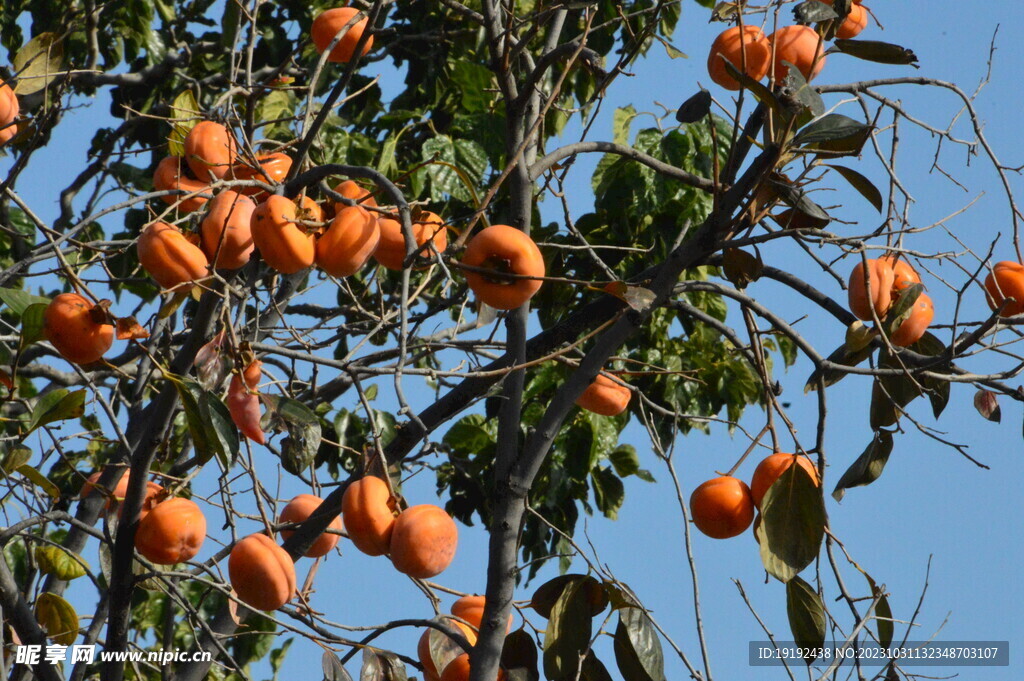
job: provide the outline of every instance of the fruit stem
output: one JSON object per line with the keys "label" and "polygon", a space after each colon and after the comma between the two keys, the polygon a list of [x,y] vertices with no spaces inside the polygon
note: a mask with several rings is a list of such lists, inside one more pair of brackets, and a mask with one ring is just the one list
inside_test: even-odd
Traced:
{"label": "fruit stem", "polygon": [[729,470],[725,475],[728,476],[732,476],[750,454],[758,445],[760,441],[768,431],[770,427],[770,424],[766,424],[752,441],[746,450],[736,463]]}

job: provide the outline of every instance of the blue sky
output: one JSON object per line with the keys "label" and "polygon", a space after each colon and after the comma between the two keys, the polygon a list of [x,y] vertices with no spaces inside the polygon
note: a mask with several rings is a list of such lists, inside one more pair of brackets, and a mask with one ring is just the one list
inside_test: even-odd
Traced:
{"label": "blue sky", "polygon": [[[988,681],[1018,679],[1022,666],[1014,645],[1023,639],[1024,623],[1015,606],[1023,598],[1015,567],[1019,560],[1020,515],[1016,506],[1022,477],[1021,407],[1003,398],[1003,423],[984,422],[972,408],[973,387],[956,384],[948,409],[936,424],[926,403],[914,402],[909,411],[925,425],[937,428],[991,468],[985,471],[909,427],[900,435],[883,477],[870,487],[850,490],[841,504],[826,499],[832,528],[854,559],[889,591],[895,618],[908,619],[920,598],[930,558],[931,573],[915,639],[1011,641],[1011,667],[960,670],[963,677]],[[876,1],[872,7],[887,30],[871,25],[861,37],[899,43],[916,51],[922,68],[876,65],[831,55],[818,83],[918,75],[954,82],[971,93],[985,74],[989,43],[1000,22],[990,82],[976,101],[989,142],[1007,165],[1021,164],[1019,74],[1024,58],[1015,29],[1024,12],[1009,2],[974,8],[962,2],[899,3]],[[597,546],[597,558],[638,593],[660,624],[693,661],[699,658],[679,509],[667,470],[655,459],[637,427],[626,431],[658,484],[626,479],[626,502],[616,523],[597,517],[580,523],[577,542]],[[754,540],[749,534],[721,542],[694,533],[692,538],[713,674],[718,678],[782,678],[783,671],[747,667],[747,641],[765,638],[732,583],[739,580],[764,623],[781,639],[789,638],[783,586],[773,580],[766,584]],[[941,164],[968,188],[964,191],[936,172],[928,173],[936,142],[903,120],[899,172],[916,201],[910,210],[913,226],[930,226],[978,199],[968,211],[947,221],[948,230],[980,253],[1002,231],[995,259],[1011,259],[1009,210],[996,176],[982,158],[965,170],[963,151],[945,147]],[[368,558],[342,542],[343,555],[331,554],[320,568],[312,604],[332,620],[359,627],[433,613],[425,597],[382,558]],[[673,43],[691,58],[670,60],[659,46],[611,89],[591,139],[608,139],[613,108],[631,103],[639,111],[661,111],[656,102],[675,107],[703,84],[725,105],[730,95],[708,82],[704,67],[708,46],[722,26],[706,24],[707,10],[688,2]],[[102,98],[70,114],[48,148],[38,152],[18,188],[46,220],[55,217],[57,195],[83,161],[93,129],[107,120],[108,102]],[[852,376],[829,390],[826,485],[829,489],[870,440],[867,411],[871,382]],[[674,461],[685,496],[699,483],[731,467],[748,443],[717,425],[710,436],[693,435],[678,442]],[[789,320],[811,315],[797,326],[825,355],[842,342],[845,329],[778,285],[765,281],[750,286],[749,293]],[[485,585],[486,537],[479,526],[460,529],[460,549],[453,566],[436,580],[460,591],[481,592]],[[912,113],[944,129],[960,107],[950,94],[906,85],[884,90]],[[813,442],[817,400],[801,391],[811,367],[803,358],[780,379],[803,442]],[[839,234],[861,234],[878,225],[877,213],[849,188],[837,183],[835,196],[820,202],[842,204],[833,214],[856,225],[832,225]],[[786,247],[772,246],[762,252],[767,263],[793,268],[842,302],[846,293]],[[947,265],[923,276],[936,305],[936,324],[950,321],[954,295],[939,279],[962,286],[965,276]],[[297,639],[284,663],[282,679],[317,676],[321,650]],[[577,161],[571,179],[572,207],[577,216],[591,208],[589,172],[599,157]],[[962,247],[940,228],[908,238],[907,246],[924,251],[962,251]],[[414,656],[419,631],[398,630],[378,639],[383,646]],[[414,504],[436,501],[433,478],[422,476],[408,483],[405,494]],[[822,568],[827,602],[845,626],[847,614],[825,564]],[[980,289],[965,295],[962,318],[977,319],[988,313]],[[428,405],[433,395],[410,380],[406,388],[414,405]],[[882,184],[879,162],[867,156],[854,167]],[[666,645],[668,678],[685,678],[685,670]],[[750,411],[742,423],[756,433],[764,422],[760,412]],[[530,588],[516,593],[524,601],[555,569],[550,565]],[[867,594],[853,569],[842,571],[850,588]],[[280,492],[283,499],[305,490],[287,478]],[[1000,367],[987,359],[964,363],[977,371]],[[738,473],[748,480],[758,458],[751,456]],[[609,667],[615,667],[609,643],[597,648]],[[200,491],[215,482],[212,469],[199,478]],[[259,457],[260,470],[275,475],[270,457]],[[544,206],[546,218],[558,219],[556,204]],[[385,93],[398,91],[388,86],[389,71],[380,72]],[[306,559],[298,564],[300,582],[311,563]],[[380,402],[393,405],[385,381]],[[856,105],[846,104],[839,111],[857,117]],[[970,134],[962,119],[955,128],[962,137]],[[0,174],[10,167],[11,157],[0,159]],[[198,558],[202,559],[217,549],[209,543]],[[1019,177],[1011,176],[1015,191],[1023,189]],[[994,6],[1013,7],[997,17]],[[543,620],[533,614],[530,622],[543,628]],[[638,119],[634,131],[651,120]],[[948,342],[949,329],[937,333]]]}

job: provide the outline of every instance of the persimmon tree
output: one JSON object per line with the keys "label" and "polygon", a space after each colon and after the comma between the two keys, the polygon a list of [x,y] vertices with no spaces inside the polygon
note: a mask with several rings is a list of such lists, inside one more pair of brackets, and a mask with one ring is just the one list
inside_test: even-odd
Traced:
{"label": "persimmon tree", "polygon": [[[676,486],[691,568],[689,490],[681,490],[673,453],[681,438],[726,428],[745,440],[733,460],[708,462],[707,473],[784,452],[754,490],[731,480],[743,509],[727,513],[719,491],[694,496],[697,528],[723,537],[747,530],[757,504],[759,552],[801,645],[899,637],[880,574],[854,583],[856,550],[829,531],[828,500],[877,479],[905,430],[917,429],[972,459],[906,411],[912,401],[928,402],[938,418],[954,391],[973,386],[980,409],[990,415],[999,397],[1020,401],[1013,315],[1024,292],[1020,254],[1004,244],[971,243],[959,255],[918,249],[898,162],[900,128],[916,127],[936,137],[936,160],[963,150],[987,163],[1006,198],[1014,248],[1019,218],[1007,168],[985,138],[973,96],[956,85],[908,70],[917,60],[908,47],[852,37],[868,22],[858,2],[693,3],[688,12],[740,29],[709,49],[709,90],[693,85],[652,126],[636,129],[634,108],[616,110],[611,138],[593,126],[607,96],[650,49],[669,49],[683,6],[666,0],[361,2],[326,27],[313,21],[333,5],[282,0],[130,0],[114,3],[11,1],[0,12],[0,39],[9,55],[0,102],[5,173],[0,184],[0,349],[6,513],[0,579],[5,645],[96,644],[109,652],[174,648],[211,651],[214,660],[173,665],[174,679],[247,678],[249,665],[266,657],[276,672],[287,650],[270,635],[284,628],[325,649],[324,677],[348,678],[343,663],[361,651],[366,678],[495,678],[604,679],[613,663],[624,679],[663,679],[663,636],[637,585],[624,585],[573,540],[582,512],[614,519],[627,500],[623,478]],[[355,638],[312,607],[291,563],[375,545],[422,586],[439,617],[395,620]],[[448,516],[489,533],[485,600],[442,617],[434,560],[403,525],[401,550],[389,542],[390,523],[445,522],[401,492],[403,479],[432,473]],[[40,206],[20,180],[77,108],[100,96],[111,99],[109,126],[93,131],[88,157],[69,160]],[[856,461],[829,460],[829,387],[853,374],[872,378],[870,422],[850,427],[866,444]],[[841,347],[820,347],[755,292],[766,279],[800,296],[813,323],[846,330]],[[798,434],[780,397],[779,374],[801,355],[814,365],[805,386],[819,413],[814,434]],[[886,93],[906,84],[936,90],[958,103],[971,137]],[[349,543],[336,521],[350,485],[376,477],[383,514],[366,513]],[[78,663],[68,667],[69,678],[162,678],[167,671],[152,663]],[[877,225],[837,224],[843,210],[818,197],[826,186],[878,210]],[[407,626],[427,631],[419,656],[386,647],[389,631]],[[828,60],[859,58],[864,78],[848,84],[828,79]],[[272,481],[289,475],[316,496],[287,504],[274,496]],[[694,678],[706,678],[707,650],[701,635],[698,650],[671,649]],[[198,529],[174,535],[198,506],[217,549],[197,548]],[[11,678],[62,678],[58,666],[12,665]],[[524,591],[546,560],[576,571]],[[580,215],[566,194],[589,179],[594,208]],[[156,512],[173,497],[191,498],[187,513]],[[591,178],[580,179],[575,160],[600,156]],[[763,426],[757,434],[739,422],[749,406]],[[614,661],[594,648],[604,635],[614,638]],[[648,435],[643,444],[622,438],[629,422]],[[506,633],[516,597],[525,625]],[[980,354],[994,367],[981,374],[964,363]],[[933,306],[926,290],[942,289],[953,305]],[[828,291],[811,285],[812,274],[834,280]],[[879,678],[906,675],[895,662]]]}

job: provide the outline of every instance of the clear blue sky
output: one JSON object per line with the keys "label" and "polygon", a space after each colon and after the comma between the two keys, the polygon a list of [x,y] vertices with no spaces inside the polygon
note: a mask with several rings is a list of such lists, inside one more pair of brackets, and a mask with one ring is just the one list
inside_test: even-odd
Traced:
{"label": "clear blue sky", "polygon": [[[964,669],[961,677],[986,681],[1019,679],[1022,667],[1016,646],[1024,633],[1024,623],[1015,605],[1023,599],[1015,567],[1021,560],[1018,497],[1023,473],[1020,406],[1003,399],[1003,424],[985,423],[972,409],[973,388],[959,384],[942,419],[936,424],[926,403],[915,402],[910,411],[926,425],[938,428],[992,468],[986,472],[915,431],[900,435],[883,477],[871,487],[851,490],[841,504],[826,500],[831,524],[855,560],[891,592],[890,602],[897,619],[909,618],[920,595],[929,558],[933,559],[929,588],[919,619],[919,639],[936,635],[941,640],[1010,640],[1011,667]],[[1021,164],[1019,75],[1024,59],[1016,29],[1024,14],[1014,3],[994,3],[985,9],[961,2],[901,3],[877,0],[872,7],[887,30],[871,25],[861,37],[900,43],[916,51],[922,68],[868,64],[840,55],[831,56],[818,82],[835,83],[865,78],[922,75],[951,81],[972,92],[986,72],[989,43],[999,22],[991,81],[977,101],[989,141],[1006,164]],[[693,660],[699,660],[678,507],[667,473],[654,458],[638,429],[629,430],[643,463],[658,479],[656,486],[628,478],[626,502],[616,523],[599,517],[580,523],[577,539],[585,544],[584,529],[598,551],[598,557],[620,579],[633,587],[661,625]],[[693,539],[714,676],[718,678],[782,678],[783,671],[747,667],[747,642],[764,638],[731,581],[739,579],[764,622],[781,639],[789,638],[783,585],[766,580],[751,536],[716,542],[696,533]],[[995,259],[1009,259],[1009,211],[992,170],[979,158],[965,172],[963,151],[946,147],[942,165],[968,187],[962,191],[938,173],[928,173],[935,142],[903,121],[900,173],[916,200],[910,215],[915,226],[928,226],[981,197],[969,211],[947,222],[948,230],[982,253],[998,231],[1004,233]],[[331,555],[320,568],[312,604],[333,620],[361,627],[398,618],[432,615],[427,600],[381,558],[368,558],[343,542],[343,556]],[[708,10],[686,2],[674,44],[691,58],[671,60],[658,45],[633,70],[637,77],[618,79],[590,138],[610,138],[610,116],[615,106],[631,103],[639,110],[661,112],[655,101],[674,108],[694,91],[699,80],[725,103],[730,95],[708,82],[704,66],[708,46],[722,25],[707,25]],[[106,97],[71,113],[47,149],[38,152],[18,187],[46,219],[56,215],[57,192],[80,168],[94,128],[106,121]],[[868,442],[868,381],[851,377],[829,390],[828,489]],[[711,436],[692,435],[677,444],[676,466],[686,493],[719,470],[728,470],[748,444],[718,425]],[[455,564],[437,580],[459,590],[478,592],[485,588],[486,538],[480,527],[462,528]],[[950,94],[907,87],[885,91],[913,114],[944,128],[960,106]],[[803,359],[781,378],[792,417],[806,443],[813,439],[817,404],[801,390],[811,368]],[[836,185],[837,216],[858,224],[832,227],[841,234],[862,233],[877,225],[877,213],[846,186]],[[771,282],[757,282],[748,291],[791,321],[808,313],[806,304]],[[315,678],[319,673],[320,649],[297,638],[286,659],[281,678]],[[798,327],[825,354],[842,342],[844,328],[814,310]],[[953,295],[934,275],[960,286],[964,276],[949,266],[923,276],[936,305],[936,324],[950,320]],[[795,268],[842,301],[843,292],[783,246],[763,249],[766,262]],[[590,209],[589,171],[596,158],[576,163],[571,194],[576,215]],[[958,251],[962,248],[940,228],[908,239],[907,246],[925,251]],[[396,631],[378,640],[382,645],[413,656],[419,631]],[[423,476],[406,486],[406,497],[421,503],[435,500],[433,479]],[[670,679],[685,678],[685,670],[666,645],[667,674]],[[879,182],[884,180],[878,163],[869,157],[855,167]],[[408,381],[412,402],[424,406],[433,398]],[[988,311],[978,290],[964,300],[977,309],[973,319]],[[761,412],[750,411],[743,423],[756,432],[763,423]],[[282,499],[303,491],[289,478],[281,492]],[[848,585],[866,594],[853,570],[844,571]],[[609,644],[598,649],[610,669],[615,667]],[[213,470],[200,476],[200,486],[214,483]],[[832,580],[826,575],[826,596],[838,595]],[[845,624],[845,605],[830,604]],[[300,582],[310,564],[306,559],[298,564]],[[205,558],[217,548],[211,541],[198,558]],[[264,457],[261,469],[272,475],[272,461]],[[749,479],[754,458],[738,474]],[[857,117],[856,107],[848,104],[839,110]],[[393,404],[385,383],[381,403]],[[992,369],[991,362],[977,362],[971,368]],[[551,565],[535,583],[555,574]],[[382,71],[382,85],[388,94],[388,75]],[[0,174],[12,162],[0,158]],[[533,587],[517,592],[527,600]],[[963,120],[956,129],[968,136]],[[638,119],[634,131],[651,119]],[[1014,175],[1015,191],[1024,187]]]}

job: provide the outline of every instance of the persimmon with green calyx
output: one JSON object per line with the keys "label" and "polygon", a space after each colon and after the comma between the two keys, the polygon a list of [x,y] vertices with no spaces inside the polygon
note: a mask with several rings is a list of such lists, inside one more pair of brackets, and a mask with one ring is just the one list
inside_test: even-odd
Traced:
{"label": "persimmon with green calyx", "polygon": [[711,80],[725,89],[734,91],[741,89],[741,84],[727,70],[724,62],[729,62],[740,72],[757,81],[762,80],[767,74],[771,61],[771,51],[768,41],[761,29],[755,26],[735,26],[722,32],[714,41],[709,52],[707,67]]}
{"label": "persimmon with green calyx", "polygon": [[991,272],[987,275],[984,284],[986,292],[986,300],[993,311],[997,310],[1004,302],[1008,301],[999,314],[1003,317],[1011,317],[1024,313],[1024,264],[1012,261],[1002,261],[995,264]]}
{"label": "persimmon with green calyx", "polygon": [[278,195],[272,195],[256,207],[251,217],[251,231],[254,243],[266,263],[272,268],[284,274],[292,274],[313,265],[315,258],[316,247],[313,235],[306,232],[296,224],[298,217],[298,208],[292,200]]}
{"label": "persimmon with green calyx", "polygon": [[165,290],[174,291],[209,277],[209,262],[204,252],[190,240],[174,225],[160,221],[151,223],[145,227],[137,242],[137,251],[139,262],[149,275]]}
{"label": "persimmon with green calyx", "polygon": [[[374,259],[381,265],[390,270],[401,271],[406,255],[405,237],[400,222],[388,217],[378,217],[381,235],[380,243],[374,254]],[[442,219],[437,215],[428,211],[421,211],[412,222],[412,232],[418,248],[431,241],[432,247],[437,253],[443,253],[447,247],[447,232]],[[419,249],[419,257],[432,257],[430,250]]]}
{"label": "persimmon with green calyx", "polygon": [[230,582],[239,599],[248,605],[258,610],[269,611],[277,610],[293,598],[296,592],[296,578],[294,564],[289,554],[265,534],[259,533],[247,536],[236,543],[229,554],[228,569]]}
{"label": "persimmon with green calyx", "polygon": [[772,70],[773,77],[776,82],[781,82],[790,71],[785,62],[793,64],[807,81],[811,81],[823,68],[825,64],[824,47],[817,32],[808,26],[794,25],[780,28],[768,37],[774,60]]}
{"label": "persimmon with green calyx", "polygon": [[347,535],[357,549],[368,555],[377,556],[388,553],[395,523],[395,502],[385,481],[374,476],[366,476],[351,483],[343,495],[342,511]]}
{"label": "persimmon with green calyx", "polygon": [[185,171],[187,166],[183,166],[180,157],[169,156],[165,158],[158,164],[153,177],[153,186],[155,191],[165,191],[178,190],[186,194],[171,194],[163,195],[159,198],[169,205],[176,206],[180,211],[190,212],[199,210],[208,202],[208,197],[201,194],[212,193],[208,183],[191,176]]}
{"label": "persimmon with green calyx", "polygon": [[236,156],[237,144],[233,135],[224,125],[211,121],[201,121],[190,130],[184,141],[185,160],[195,177],[201,181],[211,181],[211,179],[222,179],[230,174]]}
{"label": "persimmon with green calyx", "polygon": [[[321,13],[314,19],[311,29],[311,38],[319,54],[323,53],[333,41],[335,37],[344,27],[348,26],[347,30],[331,50],[327,60],[336,63],[346,63],[352,60],[357,46],[368,25],[368,19],[364,17],[353,22],[351,21],[361,12],[357,9],[352,7],[341,7],[327,10]],[[369,52],[373,44],[373,35],[367,38],[362,51],[363,56]]]}
{"label": "persimmon with green calyx", "polygon": [[260,426],[261,415],[259,395],[257,388],[261,373],[261,362],[257,360],[249,364],[242,373],[233,375],[229,387],[227,398],[227,406],[233,422],[243,435],[260,445],[265,444],[265,435]]}
{"label": "persimmon with green calyx", "polygon": [[755,508],[750,490],[745,482],[731,476],[721,476],[702,483],[692,493],[690,499],[690,511],[695,526],[707,536],[718,539],[731,538],[744,532],[750,525],[754,518]]}
{"label": "persimmon with green calyx", "polygon": [[546,271],[542,254],[534,241],[522,231],[511,226],[496,224],[482,230],[470,239],[462,259],[462,264],[489,271],[482,272],[465,269],[464,274],[470,288],[481,302],[500,310],[511,310],[520,307],[536,294],[543,282],[539,279],[516,278],[500,276],[509,274],[521,277],[543,277]]}
{"label": "persimmon with green calyx", "polygon": [[623,412],[627,407],[631,399],[632,393],[630,389],[602,374],[598,374],[593,381],[576,400],[576,404],[582,408],[597,414],[605,416],[614,416]]}
{"label": "persimmon with green calyx", "polygon": [[362,268],[377,249],[380,239],[380,231],[377,219],[366,210],[358,206],[348,206],[338,211],[326,230],[317,240],[315,261],[318,267],[332,276],[340,278],[351,276]]}
{"label": "persimmon with green calyx", "polygon": [[99,360],[112,345],[114,337],[114,326],[104,321],[105,312],[86,298],[76,293],[65,293],[57,295],[48,305],[44,313],[43,334],[66,361],[78,364],[90,364]]}
{"label": "persimmon with green calyx", "polygon": [[151,562],[162,565],[171,565],[190,560],[197,555],[205,539],[207,526],[205,517],[197,504],[189,499],[179,498],[172,498],[158,504],[140,520],[135,537],[136,550]]}
{"label": "persimmon with green calyx", "polygon": [[214,268],[237,269],[247,264],[255,247],[253,241],[251,230],[251,216],[256,207],[255,202],[249,197],[232,190],[226,190],[219,193],[208,205],[208,211],[201,224],[201,238],[202,250],[210,262],[214,262]]}
{"label": "persimmon with green calyx", "polygon": [[815,485],[819,482],[817,468],[810,459],[805,456],[788,453],[774,453],[761,461],[755,469],[750,485],[750,494],[756,508],[760,509],[763,498],[769,488],[795,462],[808,473]]}
{"label": "persimmon with green calyx", "polygon": [[[300,494],[290,500],[280,513],[278,517],[278,523],[298,523],[305,522],[322,503],[321,498],[311,494]],[[340,535],[325,532],[320,534],[304,554],[307,557],[316,558],[326,555],[335,547],[340,539]],[[338,531],[343,531],[342,517],[335,517],[327,528]],[[294,532],[293,529],[280,530],[281,538],[286,541]]]}
{"label": "persimmon with green calyx", "polygon": [[415,578],[428,579],[441,573],[451,564],[456,552],[458,536],[457,526],[445,510],[435,505],[425,504],[408,508],[399,515],[395,522],[390,545],[390,556],[393,564],[398,571]]}

